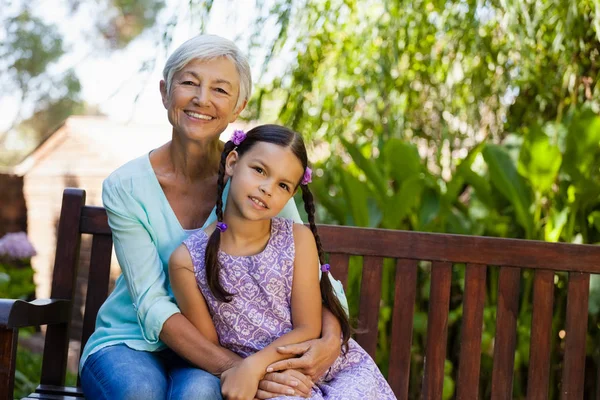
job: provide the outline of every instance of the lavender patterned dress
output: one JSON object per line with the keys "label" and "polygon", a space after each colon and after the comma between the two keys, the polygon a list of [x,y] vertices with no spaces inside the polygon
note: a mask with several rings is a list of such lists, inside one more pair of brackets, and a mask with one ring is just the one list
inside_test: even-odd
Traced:
{"label": "lavender patterned dress", "polygon": [[[197,282],[207,302],[221,345],[235,352],[241,356],[246,357],[262,349],[279,337],[292,330],[291,307],[291,296],[295,250],[293,235],[293,221],[281,218],[273,218],[271,229],[271,236],[265,248],[261,253],[251,256],[232,256],[220,251],[219,260],[224,267],[220,270],[220,281],[226,291],[233,294],[232,301],[227,303],[217,301],[208,287],[204,262],[208,237],[204,231],[195,232],[184,242],[192,257]],[[311,399],[373,400],[397,399],[372,359],[354,340],[350,340],[348,352],[338,358],[329,371],[313,388]],[[276,399],[287,400],[301,397],[283,396]]]}

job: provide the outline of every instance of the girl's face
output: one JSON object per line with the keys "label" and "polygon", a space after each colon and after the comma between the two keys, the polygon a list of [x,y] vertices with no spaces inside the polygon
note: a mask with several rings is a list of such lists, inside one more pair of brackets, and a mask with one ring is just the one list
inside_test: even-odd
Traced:
{"label": "girl's face", "polygon": [[235,110],[240,87],[239,75],[233,62],[227,58],[222,57],[207,61],[195,59],[191,61],[174,74],[170,93],[166,93],[166,86],[163,80],[160,86],[163,103],[168,112],[168,117],[175,133],[185,138],[194,140],[203,139],[216,140],[231,122],[235,121],[245,104]]}
{"label": "girl's face", "polygon": [[258,142],[241,157],[234,150],[229,154],[226,161],[226,174],[232,177],[229,196],[233,200],[234,207],[243,217],[253,220],[270,219],[279,213],[294,194],[304,172],[301,162],[292,152],[289,148],[266,142]]}

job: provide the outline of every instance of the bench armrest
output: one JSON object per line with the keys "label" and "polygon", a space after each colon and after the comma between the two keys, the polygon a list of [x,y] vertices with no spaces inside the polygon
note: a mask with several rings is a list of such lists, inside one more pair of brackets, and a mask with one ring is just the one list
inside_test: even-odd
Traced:
{"label": "bench armrest", "polygon": [[70,314],[71,301],[62,299],[39,299],[29,302],[21,300],[5,299],[0,299],[0,327],[11,329],[32,326],[63,323],[68,322]]}

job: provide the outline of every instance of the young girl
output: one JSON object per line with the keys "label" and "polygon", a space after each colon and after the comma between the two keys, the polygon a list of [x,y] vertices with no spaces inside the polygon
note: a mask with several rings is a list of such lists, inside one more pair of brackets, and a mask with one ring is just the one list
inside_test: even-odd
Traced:
{"label": "young girl", "polygon": [[[278,347],[319,337],[321,329],[321,306],[325,306],[339,319],[342,330],[343,352],[327,373],[312,389],[311,399],[395,399],[393,392],[370,357],[350,336],[351,330],[346,313],[333,293],[329,279],[319,279],[319,261],[323,275],[329,272],[314,221],[314,203],[308,184],[311,180],[311,171],[308,167],[306,149],[300,135],[284,127],[264,124],[245,133],[236,130],[231,141],[227,142],[221,157],[217,202],[217,222],[205,230],[194,233],[171,256],[169,268],[172,289],[182,312],[208,339],[238,354],[245,359],[221,375],[223,396],[229,399],[253,399],[257,391],[259,381],[272,363],[291,356],[278,353]],[[276,216],[300,187],[310,224],[310,228]],[[226,176],[231,180],[225,211],[221,200]]]}

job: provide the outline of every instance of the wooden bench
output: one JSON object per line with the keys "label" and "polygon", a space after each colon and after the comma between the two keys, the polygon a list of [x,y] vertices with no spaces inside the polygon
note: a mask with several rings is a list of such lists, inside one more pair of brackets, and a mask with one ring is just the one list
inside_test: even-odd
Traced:
{"label": "wooden bench", "polygon": [[[532,269],[534,274],[532,336],[527,384],[527,399],[548,399],[555,272],[564,271],[568,273],[566,318],[564,322],[565,337],[560,392],[561,399],[583,399],[587,320],[590,273],[600,273],[600,246],[557,244],[532,241],[333,226],[319,227],[324,247],[329,254],[334,275],[346,283],[350,256],[362,255],[363,263],[358,316],[362,330],[355,338],[373,357],[376,353],[383,264],[384,258],[395,259],[395,294],[393,306],[388,380],[399,399],[408,399],[411,365],[411,351],[418,268],[419,261],[432,262],[425,358],[419,394],[424,399],[442,399],[452,272],[454,268],[466,268],[459,361],[455,394],[456,399],[479,399],[479,391],[483,310],[488,266],[499,266],[497,318],[492,377],[492,399],[511,399],[516,339],[516,326],[522,269]],[[40,385],[30,399],[74,399],[83,397],[81,389],[64,387],[71,309],[78,263],[78,251],[82,234],[93,234],[88,286],[82,338],[82,349],[93,330],[97,312],[108,293],[112,241],[105,211],[102,207],[85,206],[85,192],[77,189],[65,189],[59,225],[51,300],[31,302],[0,300],[0,399],[12,399],[18,327],[47,325]]]}

